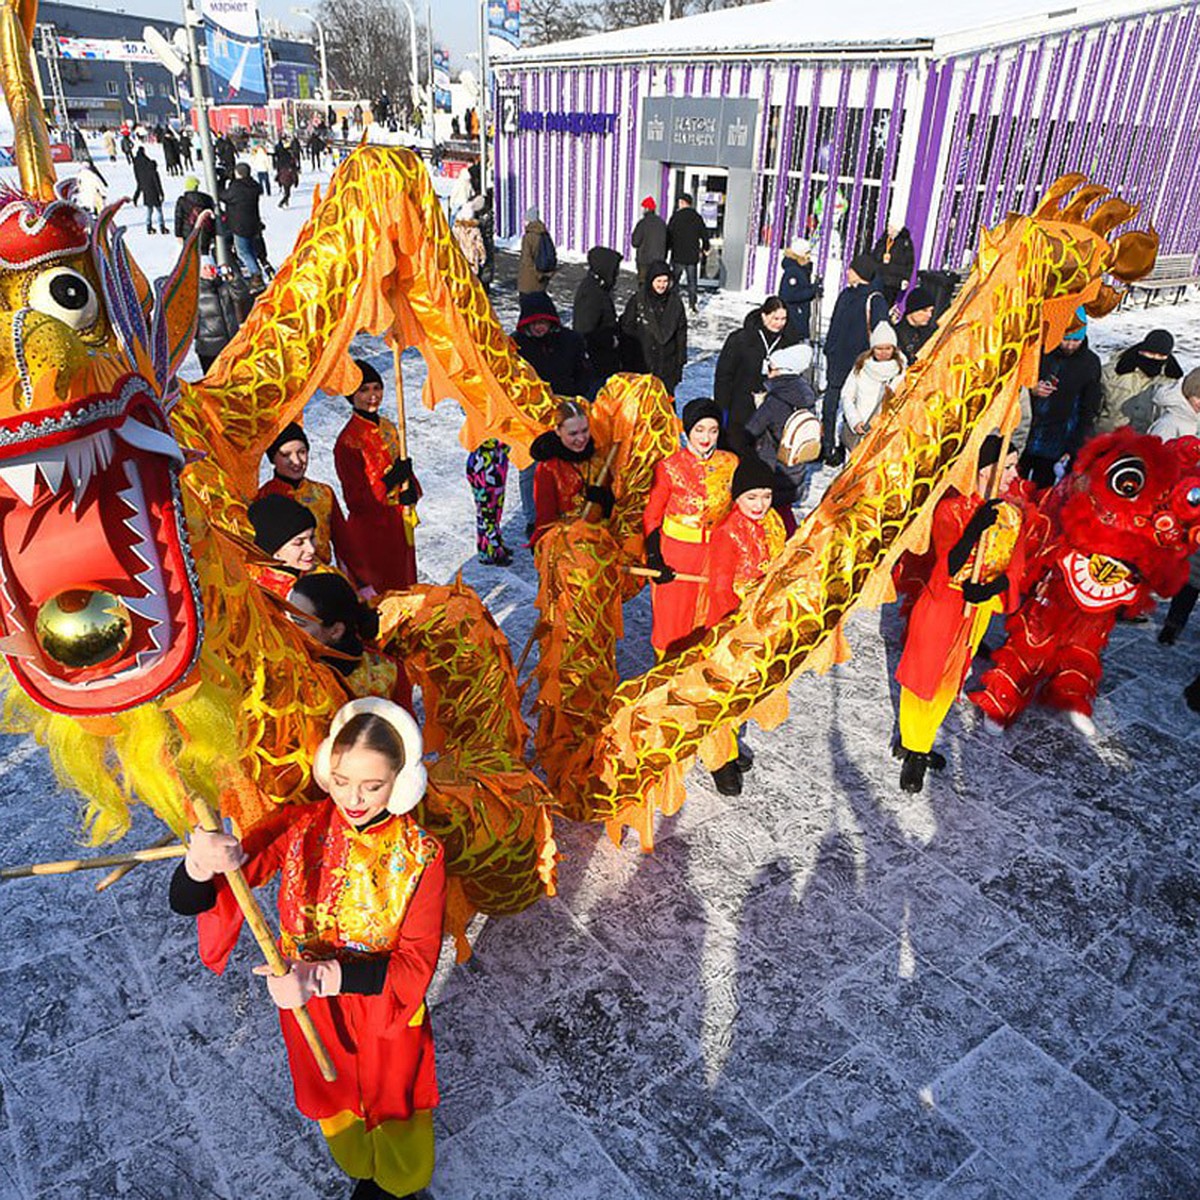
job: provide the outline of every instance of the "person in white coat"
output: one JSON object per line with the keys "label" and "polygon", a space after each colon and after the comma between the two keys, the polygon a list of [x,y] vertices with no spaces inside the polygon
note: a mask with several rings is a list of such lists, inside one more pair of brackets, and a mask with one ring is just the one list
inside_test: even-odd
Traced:
{"label": "person in white coat", "polygon": [[76,185],[73,200],[78,207],[94,215],[99,215],[105,205],[107,193],[107,183],[91,160],[85,160],[76,178]]}
{"label": "person in white coat", "polygon": [[907,364],[899,350],[896,332],[888,322],[879,322],[872,331],[869,349],[859,356],[841,389],[841,408],[842,412],[841,441],[851,451],[865,435],[888,390],[894,391],[900,386]]}
{"label": "person in white coat", "polygon": [[[1159,393],[1159,415],[1150,427],[1149,433],[1167,442],[1181,437],[1200,436],[1200,368],[1194,368],[1174,387],[1164,388]],[[1200,595],[1200,553],[1191,555],[1189,581],[1173,598],[1158,637],[1160,643],[1166,645],[1174,644],[1185,625]]]}

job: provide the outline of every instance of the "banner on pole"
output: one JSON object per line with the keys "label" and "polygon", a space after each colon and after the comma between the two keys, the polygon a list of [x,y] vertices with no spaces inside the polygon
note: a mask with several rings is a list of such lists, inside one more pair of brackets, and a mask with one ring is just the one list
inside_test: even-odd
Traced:
{"label": "banner on pole", "polygon": [[435,110],[449,112],[452,107],[449,52],[444,46],[435,46],[433,52],[433,97]]}
{"label": "banner on pole", "polygon": [[502,56],[520,48],[520,0],[487,0],[488,32],[488,56]]}
{"label": "banner on pole", "polygon": [[262,105],[267,99],[265,63],[256,0],[201,0],[201,12],[205,26],[210,90],[215,104]]}

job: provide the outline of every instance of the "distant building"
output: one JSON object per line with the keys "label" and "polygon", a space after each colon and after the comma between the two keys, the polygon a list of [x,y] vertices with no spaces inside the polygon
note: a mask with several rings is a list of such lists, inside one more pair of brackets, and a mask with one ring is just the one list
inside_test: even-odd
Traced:
{"label": "distant building", "polygon": [[680,193],[692,193],[721,248],[720,274],[729,289],[771,290],[778,280],[781,251],[797,236],[813,240],[818,271],[840,273],[853,254],[874,244],[894,212],[912,232],[921,266],[960,270],[971,256],[980,230],[1013,210],[1027,210],[1058,175],[1079,170],[1144,207],[1138,224],[1156,226],[1165,253],[1200,251],[1200,8],[1199,0],[1114,0],[1057,6],[1050,0],[998,0],[985,7],[882,4],[878,0],[774,0],[532,48],[493,60],[497,80],[494,166],[499,236],[519,233],[527,207],[538,206],[560,247],[580,252],[601,243],[630,254],[629,237],[646,194],[669,216]]}

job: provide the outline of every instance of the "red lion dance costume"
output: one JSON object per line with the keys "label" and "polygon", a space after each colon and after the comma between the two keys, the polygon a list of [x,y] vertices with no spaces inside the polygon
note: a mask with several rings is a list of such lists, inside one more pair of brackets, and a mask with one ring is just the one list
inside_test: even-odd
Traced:
{"label": "red lion dance costume", "polygon": [[1088,442],[1078,456],[1071,474],[1041,501],[1039,519],[1032,524],[1021,608],[1007,621],[1007,642],[993,655],[993,664],[970,699],[1000,726],[1010,725],[1036,696],[1043,703],[1089,719],[1102,673],[1101,657],[1121,609],[1135,615],[1153,608],[1155,596],[1172,596],[1187,579],[1187,557],[1200,541],[1200,439],[1186,438],[1165,444],[1157,438],[1123,429]]}

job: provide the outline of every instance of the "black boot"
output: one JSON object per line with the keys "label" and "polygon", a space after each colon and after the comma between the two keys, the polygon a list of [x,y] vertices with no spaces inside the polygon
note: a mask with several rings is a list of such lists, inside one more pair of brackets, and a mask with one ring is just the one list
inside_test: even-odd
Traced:
{"label": "black boot", "polygon": [[[927,764],[930,769],[941,771],[947,767],[947,761],[944,755],[932,748],[927,755]],[[902,760],[911,753],[901,743],[897,742],[893,746],[892,752],[895,759]]]}
{"label": "black boot", "polygon": [[743,740],[739,733],[736,740],[737,752],[735,763],[740,772],[746,773],[753,767],[755,760],[754,752]]}
{"label": "black boot", "polygon": [[742,777],[735,758],[711,773],[716,790],[722,795],[729,796],[736,796],[742,794]]}
{"label": "black boot", "polygon": [[907,751],[903,763],[900,776],[900,787],[904,792],[916,794],[923,790],[926,770],[929,760],[929,755],[921,752]]}
{"label": "black boot", "polygon": [[1188,707],[1194,712],[1200,713],[1200,676],[1198,676],[1184,689],[1184,696]]}

